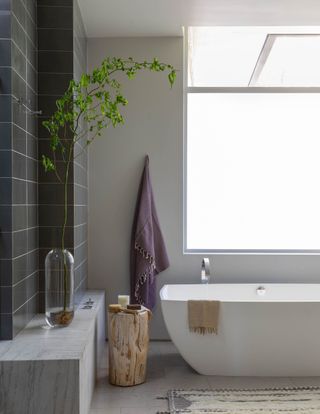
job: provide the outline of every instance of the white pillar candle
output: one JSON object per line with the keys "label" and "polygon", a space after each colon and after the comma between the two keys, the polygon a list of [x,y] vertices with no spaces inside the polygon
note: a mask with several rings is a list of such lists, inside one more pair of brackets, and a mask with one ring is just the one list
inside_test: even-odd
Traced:
{"label": "white pillar candle", "polygon": [[119,303],[122,307],[126,307],[130,302],[130,296],[128,295],[118,295],[118,305]]}

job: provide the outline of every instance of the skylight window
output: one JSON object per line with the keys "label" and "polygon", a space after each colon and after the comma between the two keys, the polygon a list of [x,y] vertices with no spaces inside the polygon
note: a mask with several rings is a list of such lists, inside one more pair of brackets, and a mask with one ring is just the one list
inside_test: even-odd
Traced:
{"label": "skylight window", "polygon": [[295,34],[273,34],[267,36],[250,81],[249,86],[283,86],[294,87],[305,86],[309,87],[320,86],[320,35],[314,34],[299,35]]}
{"label": "skylight window", "polygon": [[247,28],[191,27],[188,31],[188,85],[192,87],[292,87],[309,87],[320,86],[320,33],[319,28],[311,28],[257,27]]}

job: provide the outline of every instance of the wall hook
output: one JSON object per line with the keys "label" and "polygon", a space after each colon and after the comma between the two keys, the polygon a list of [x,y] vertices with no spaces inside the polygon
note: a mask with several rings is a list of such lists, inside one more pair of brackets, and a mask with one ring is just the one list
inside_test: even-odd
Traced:
{"label": "wall hook", "polygon": [[24,113],[30,115],[42,115],[42,110],[33,110],[28,107],[23,103],[23,99],[21,97],[19,98],[15,97],[17,96],[12,95],[13,98],[16,104],[17,103],[18,105],[22,105],[26,108],[25,109]]}

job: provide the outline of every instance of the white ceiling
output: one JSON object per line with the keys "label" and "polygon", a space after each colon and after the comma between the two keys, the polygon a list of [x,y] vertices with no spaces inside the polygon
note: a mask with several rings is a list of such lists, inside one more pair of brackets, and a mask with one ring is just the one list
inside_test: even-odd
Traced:
{"label": "white ceiling", "polygon": [[320,0],[78,0],[80,6],[88,37],[123,37],[146,36],[182,36],[181,27],[185,25],[231,25],[235,26],[250,25],[276,25],[280,26],[291,25],[301,26],[312,25],[319,25],[320,19]]}

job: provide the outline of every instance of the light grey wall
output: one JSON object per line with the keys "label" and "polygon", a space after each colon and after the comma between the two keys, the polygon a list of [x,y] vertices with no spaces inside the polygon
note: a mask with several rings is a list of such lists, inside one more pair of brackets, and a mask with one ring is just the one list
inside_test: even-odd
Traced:
{"label": "light grey wall", "polygon": [[[129,251],[131,227],[137,191],[145,153],[150,155],[151,176],[159,215],[171,262],[170,268],[158,276],[158,288],[167,283],[197,283],[199,279],[201,256],[193,255],[183,255],[182,243],[183,141],[183,95],[182,76],[183,42],[182,38],[124,38],[88,39],[88,63],[90,71],[100,63],[105,56],[133,57],[137,59],[150,59],[156,56],[161,60],[172,64],[180,70],[174,89],[170,90],[163,75],[146,73],[138,75],[136,79],[124,82],[124,92],[129,101],[129,105],[124,111],[126,122],[124,126],[106,131],[98,141],[91,146],[89,156],[89,288],[106,288],[108,302],[115,302],[118,293],[129,293]],[[320,258],[316,256],[284,256],[234,255],[210,257],[213,264],[214,278],[215,282],[318,282],[320,278]],[[152,337],[160,339],[167,338],[167,333],[163,323],[159,302],[154,313],[151,331]]]}

